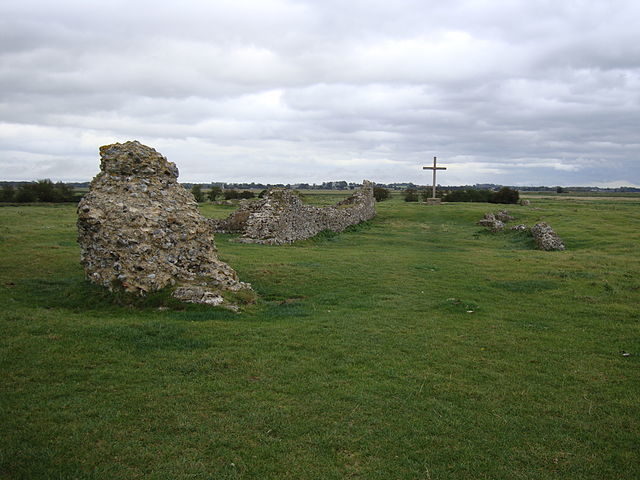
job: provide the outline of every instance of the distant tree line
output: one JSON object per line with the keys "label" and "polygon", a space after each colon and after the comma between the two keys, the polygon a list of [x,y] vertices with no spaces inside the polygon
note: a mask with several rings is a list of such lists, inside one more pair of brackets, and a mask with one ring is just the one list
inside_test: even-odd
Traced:
{"label": "distant tree line", "polygon": [[202,203],[207,199],[211,201],[215,201],[219,199],[229,200],[236,199],[248,199],[255,198],[256,194],[253,192],[248,190],[240,191],[232,189],[223,190],[220,186],[213,185],[205,195],[200,184],[194,184],[191,188],[191,192],[198,203]]}
{"label": "distant tree line", "polygon": [[73,187],[62,182],[53,183],[50,179],[45,179],[34,182],[29,182],[17,184],[9,183],[4,183],[0,191],[0,202],[30,203],[35,202],[57,203],[64,202],[77,202],[78,198],[75,193]]}

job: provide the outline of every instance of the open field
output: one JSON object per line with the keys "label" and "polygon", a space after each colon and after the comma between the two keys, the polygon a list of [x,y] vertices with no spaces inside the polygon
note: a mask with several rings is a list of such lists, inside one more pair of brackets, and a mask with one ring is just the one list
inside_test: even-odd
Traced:
{"label": "open field", "polygon": [[636,193],[594,192],[576,192],[557,194],[542,192],[521,192],[519,197],[532,200],[573,200],[596,201],[605,201],[636,202],[640,201],[640,194]]}
{"label": "open field", "polygon": [[[0,207],[0,478],[5,479],[518,479],[640,479],[640,200],[535,198],[530,207],[510,207],[518,223],[548,222],[566,242],[566,252],[534,251],[531,239],[517,233],[489,234],[475,224],[485,212],[503,207],[485,204],[446,204],[436,208],[394,199],[378,204],[378,217],[339,235],[324,235],[286,247],[228,243],[229,235],[216,235],[220,256],[253,285],[261,300],[238,315],[224,309],[177,305],[158,293],[133,304],[84,282],[76,241],[74,205]],[[201,208],[207,216],[226,216],[230,208],[208,204]]]}

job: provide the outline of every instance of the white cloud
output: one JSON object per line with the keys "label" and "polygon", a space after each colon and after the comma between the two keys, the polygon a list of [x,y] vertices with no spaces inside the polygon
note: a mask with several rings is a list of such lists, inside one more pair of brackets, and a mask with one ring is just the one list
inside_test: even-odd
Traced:
{"label": "white cloud", "polygon": [[[149,144],[178,163],[184,180],[326,181],[330,179],[429,182],[420,167],[435,154],[451,167],[442,177],[444,183],[491,183],[583,184],[622,179],[629,184],[640,183],[638,125],[640,121],[640,40],[632,18],[640,18],[640,4],[630,1],[548,2],[457,0],[445,2],[411,0],[387,1],[223,1],[187,0],[179,4],[120,0],[109,2],[10,0],[0,3],[0,178],[5,179],[33,179],[47,172],[53,179],[86,180],[96,172],[98,147],[104,143],[137,139]],[[601,162],[608,164],[609,177],[602,179]]]}

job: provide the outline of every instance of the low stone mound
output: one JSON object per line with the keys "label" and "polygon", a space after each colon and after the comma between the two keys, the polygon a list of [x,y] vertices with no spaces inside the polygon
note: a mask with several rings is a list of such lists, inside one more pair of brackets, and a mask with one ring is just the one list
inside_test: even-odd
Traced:
{"label": "low stone mound", "polygon": [[[513,226],[509,229],[515,231],[529,232],[533,237],[538,248],[546,251],[559,250],[564,250],[565,246],[560,238],[547,223],[539,223],[530,228],[525,223]],[[505,210],[495,213],[487,212],[478,224],[487,228],[494,232],[504,231],[506,223],[515,219]]]}
{"label": "low stone mound", "polygon": [[515,219],[516,218],[509,214],[510,213],[506,210],[499,210],[495,215],[496,219],[505,223],[515,220]]}
{"label": "low stone mound", "polygon": [[494,213],[485,213],[483,219],[479,220],[477,224],[483,226],[494,232],[502,231],[505,227],[504,222],[498,219]]}
{"label": "low stone mound", "polygon": [[325,230],[341,232],[348,227],[370,219],[376,215],[375,202],[373,195],[373,184],[365,180],[362,187],[351,196],[333,206],[321,207],[305,205],[296,192],[286,189],[270,189],[263,198],[240,206],[238,210],[224,220],[210,220],[216,232],[224,233],[241,233],[242,235],[237,241],[244,243],[285,244],[311,237]]}
{"label": "low stone mound", "polygon": [[560,251],[565,250],[565,246],[562,240],[550,226],[546,223],[538,223],[531,228],[531,233],[538,248],[547,251],[552,251],[556,250]]}
{"label": "low stone mound", "polygon": [[100,147],[101,171],[91,182],[89,193],[78,204],[78,240],[81,250],[81,260],[88,280],[113,290],[121,288],[128,292],[143,294],[174,285],[173,296],[183,301],[216,305],[224,302],[221,292],[250,289],[250,285],[239,281],[235,271],[217,258],[212,229],[207,219],[200,214],[194,197],[177,182],[178,168],[154,149],[134,141]]}

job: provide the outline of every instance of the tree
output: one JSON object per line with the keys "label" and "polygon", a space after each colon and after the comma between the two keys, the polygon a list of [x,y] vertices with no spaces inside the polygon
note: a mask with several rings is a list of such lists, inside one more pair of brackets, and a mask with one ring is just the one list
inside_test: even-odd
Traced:
{"label": "tree", "polygon": [[208,197],[210,201],[215,201],[218,197],[222,195],[222,188],[218,186],[212,186],[209,192],[208,193]]}
{"label": "tree", "polygon": [[200,203],[204,202],[205,199],[202,190],[201,186],[198,184],[194,184],[191,189],[191,193],[192,193],[196,201],[196,202]]}
{"label": "tree", "polygon": [[44,202],[56,202],[60,200],[57,197],[54,185],[51,180],[47,179],[39,180],[35,183],[31,185],[36,195],[37,201]]}
{"label": "tree", "polygon": [[379,202],[383,201],[389,198],[390,198],[390,192],[388,189],[377,186],[373,188],[373,195],[376,201]]}

